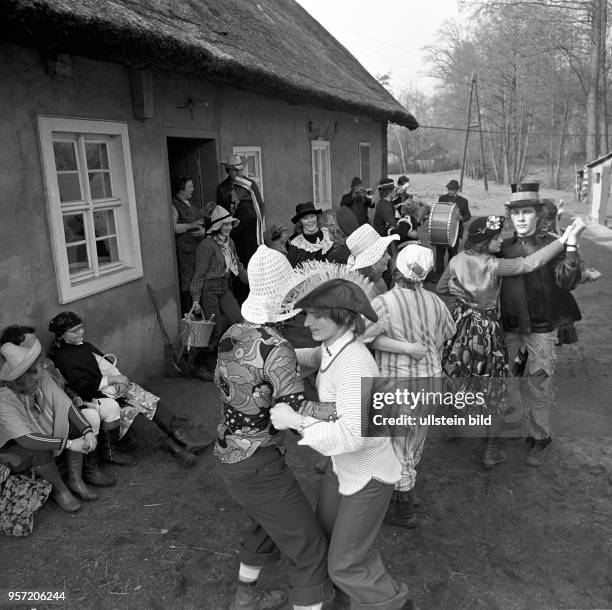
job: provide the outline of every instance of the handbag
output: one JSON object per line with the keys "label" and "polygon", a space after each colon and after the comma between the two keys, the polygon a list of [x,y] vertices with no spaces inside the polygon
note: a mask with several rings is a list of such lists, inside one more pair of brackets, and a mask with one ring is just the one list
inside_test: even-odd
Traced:
{"label": "handbag", "polygon": [[[95,355],[101,374],[104,376],[115,376],[122,374],[116,366],[117,358],[114,354],[106,354],[102,357],[96,354]],[[100,390],[100,392],[109,398],[116,399],[122,397],[124,394],[116,384],[111,384]]]}
{"label": "handbag", "polygon": [[7,536],[24,537],[32,533],[35,515],[44,504],[52,491],[52,485],[48,481],[30,478],[24,475],[10,475],[6,480],[0,494],[0,533]]}

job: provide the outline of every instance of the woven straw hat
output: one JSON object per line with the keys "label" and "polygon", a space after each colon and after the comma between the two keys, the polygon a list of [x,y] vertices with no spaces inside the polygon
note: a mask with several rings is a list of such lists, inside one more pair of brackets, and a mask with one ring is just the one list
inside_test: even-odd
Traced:
{"label": "woven straw hat", "polygon": [[219,230],[224,223],[232,222],[234,227],[240,222],[240,221],[232,216],[224,207],[217,205],[213,211],[211,215],[211,226],[207,229],[206,233],[210,233]]}
{"label": "woven straw hat", "polygon": [[292,317],[297,314],[297,310],[289,312],[281,313],[281,306],[284,296],[296,285],[302,280],[294,272],[286,257],[281,253],[262,244],[253,255],[248,264],[247,271],[249,282],[249,294],[241,307],[241,313],[245,320],[258,324],[278,322]]}
{"label": "woven straw hat", "polygon": [[396,234],[385,237],[381,237],[375,229],[370,224],[364,224],[354,231],[346,240],[346,244],[350,251],[351,255],[348,260],[348,266],[353,269],[359,269],[367,267],[374,264],[381,259],[387,248],[392,241],[400,240],[400,236]]}
{"label": "woven straw hat", "polygon": [[27,371],[41,353],[41,345],[38,339],[32,334],[27,334],[25,339],[19,346],[9,342],[3,344],[0,348],[0,352],[5,359],[5,362],[0,370],[0,380],[7,381],[13,381],[17,379]]}
{"label": "woven straw hat", "polygon": [[244,164],[241,157],[237,155],[229,155],[225,161],[221,161],[221,164],[227,167],[236,169],[240,170],[244,168]]}
{"label": "woven straw hat", "polygon": [[396,268],[403,276],[412,281],[423,282],[433,267],[434,263],[433,251],[429,248],[413,243],[401,250],[396,259]]}

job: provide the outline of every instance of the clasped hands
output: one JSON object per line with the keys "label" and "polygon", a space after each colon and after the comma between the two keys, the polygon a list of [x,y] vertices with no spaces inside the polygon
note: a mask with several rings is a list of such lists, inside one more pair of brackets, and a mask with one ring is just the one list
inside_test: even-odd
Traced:
{"label": "clasped hands", "polygon": [[85,454],[95,450],[97,445],[97,439],[93,432],[88,432],[83,436],[79,438],[71,440],[71,445],[69,450],[72,451]]}
{"label": "clasped hands", "polygon": [[280,402],[270,409],[270,420],[273,426],[278,430],[299,429],[302,423],[303,416],[293,410],[293,409],[288,403]]}
{"label": "clasped hands", "polygon": [[564,234],[560,237],[560,241],[565,244],[571,246],[575,246],[577,242],[577,238],[583,233],[587,226],[584,220],[580,217],[575,217],[573,221],[565,230]]}

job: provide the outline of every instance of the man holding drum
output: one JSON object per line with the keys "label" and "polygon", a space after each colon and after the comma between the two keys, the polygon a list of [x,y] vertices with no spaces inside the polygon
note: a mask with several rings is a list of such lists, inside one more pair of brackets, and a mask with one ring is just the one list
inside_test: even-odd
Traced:
{"label": "man holding drum", "polygon": [[459,227],[458,238],[455,244],[449,245],[436,245],[436,252],[435,273],[439,278],[445,269],[445,254],[447,251],[449,260],[458,253],[459,243],[463,235],[463,223],[468,222],[471,218],[468,201],[465,197],[458,195],[459,187],[458,181],[453,179],[446,185],[447,191],[447,195],[441,195],[438,200],[440,202],[456,204],[459,215]]}

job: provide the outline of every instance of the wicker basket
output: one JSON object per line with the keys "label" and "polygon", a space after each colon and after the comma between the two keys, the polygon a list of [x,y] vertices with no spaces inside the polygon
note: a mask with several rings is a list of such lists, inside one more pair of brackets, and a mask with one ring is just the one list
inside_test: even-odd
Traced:
{"label": "wicker basket", "polygon": [[214,320],[214,313],[209,320],[197,320],[191,310],[189,313],[185,314],[182,321],[183,325],[183,331],[186,345],[188,351],[191,347],[198,348],[203,348],[208,346],[211,336],[216,324]]}

